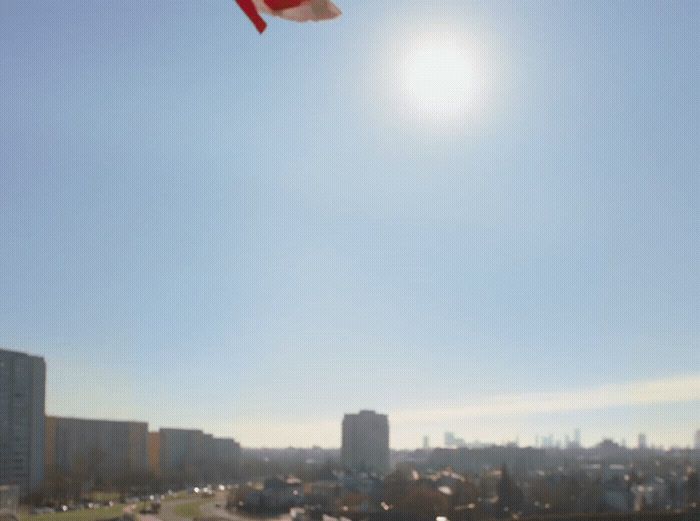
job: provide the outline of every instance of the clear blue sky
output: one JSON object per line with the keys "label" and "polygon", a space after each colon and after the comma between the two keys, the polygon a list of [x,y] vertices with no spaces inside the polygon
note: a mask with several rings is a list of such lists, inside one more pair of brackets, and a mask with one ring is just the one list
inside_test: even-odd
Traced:
{"label": "clear blue sky", "polygon": [[[153,426],[191,426],[238,437],[247,445],[339,445],[342,413],[367,407],[390,413],[393,446],[416,446],[426,433],[436,442],[445,429],[474,440],[534,442],[536,433],[562,435],[580,426],[585,443],[595,443],[605,434],[629,440],[644,430],[653,443],[689,445],[700,416],[700,52],[700,2],[560,2],[337,0],[345,15],[334,22],[300,25],[274,20],[260,37],[232,1],[18,1],[0,1],[0,346],[44,355],[48,363],[48,413],[147,420]],[[495,78],[475,109],[446,127],[402,114],[399,64],[417,34],[439,35],[443,30],[470,40],[481,49],[481,68]]]}

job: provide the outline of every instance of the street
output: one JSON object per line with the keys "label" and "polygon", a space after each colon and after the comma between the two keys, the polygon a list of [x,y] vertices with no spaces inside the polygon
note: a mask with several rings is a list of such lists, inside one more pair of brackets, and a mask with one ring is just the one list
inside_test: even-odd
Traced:
{"label": "street", "polygon": [[[262,521],[259,517],[252,518],[242,514],[227,511],[225,507],[227,499],[227,493],[219,491],[210,499],[202,500],[196,497],[191,497],[180,499],[167,500],[162,503],[161,510],[157,515],[151,514],[141,514],[135,511],[137,505],[130,505],[124,509],[124,514],[137,514],[137,521],[193,521],[193,517],[184,517],[178,513],[179,507],[188,504],[195,503],[199,503],[199,509],[201,514],[197,519],[204,521]],[[280,516],[271,517],[269,521],[291,521],[290,515],[285,514]]]}

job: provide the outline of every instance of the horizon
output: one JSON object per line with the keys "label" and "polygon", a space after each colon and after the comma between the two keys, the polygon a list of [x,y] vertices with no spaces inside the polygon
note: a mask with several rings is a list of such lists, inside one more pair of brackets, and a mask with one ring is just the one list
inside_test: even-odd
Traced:
{"label": "horizon", "polygon": [[[535,433],[535,444],[528,441],[520,443],[520,434],[510,438],[491,439],[493,440],[475,438],[468,440],[462,438],[463,446],[450,446],[446,444],[433,444],[428,448],[475,448],[471,445],[496,446],[505,446],[514,444],[521,448],[539,448],[544,450],[553,449],[590,449],[594,448],[604,441],[613,441],[623,448],[633,450],[641,448],[634,445],[635,438],[644,434],[649,449],[656,450],[692,449],[695,441],[691,441],[700,429],[690,432],[687,444],[679,443],[661,444],[646,432],[638,431],[630,435],[631,431],[627,430],[629,437],[624,436],[616,437],[607,431],[597,440],[591,442],[592,436],[585,436],[587,443],[581,442],[578,447],[567,447],[566,442],[575,440],[573,436],[569,436],[577,430],[582,434],[579,427],[572,427],[568,432],[558,425],[556,438],[553,432],[547,431]],[[661,404],[673,403],[684,404],[694,399],[695,393],[700,387],[700,379],[693,375],[682,380],[680,385],[669,385],[665,382],[660,381],[648,382],[637,382],[626,391],[633,390],[639,396],[644,397],[639,403],[646,404],[663,403]],[[508,404],[503,395],[496,398],[499,407],[483,406],[471,413],[484,416],[497,416],[520,410],[525,405],[526,410],[543,412],[550,409],[554,410],[561,409],[566,410],[579,408],[583,410],[595,409],[600,406],[580,404],[561,408],[562,403],[545,406],[532,407],[531,400],[515,397],[515,403]],[[162,429],[177,429],[196,430],[207,432],[207,429],[193,425],[153,425],[148,419],[120,418],[97,416],[81,416],[61,415],[47,412],[45,416],[92,421],[105,421],[145,423],[149,432],[156,432]],[[324,450],[339,450],[340,445],[301,445],[297,446],[285,444],[279,445],[241,445],[252,450],[262,450],[309,449],[318,448]],[[404,421],[409,421],[422,413],[443,415],[446,411],[443,407],[441,410],[415,411],[404,411]],[[419,450],[423,448],[420,444],[397,447],[390,442],[391,451]],[[570,401],[583,401],[583,397],[590,398],[592,393],[588,390],[568,397]],[[561,397],[546,396],[541,394],[537,396],[537,402],[560,402]],[[450,432],[454,435],[454,431],[443,430],[434,438],[424,433],[419,436],[422,443],[427,435],[429,440],[438,439]],[[229,432],[222,434],[218,432],[213,432],[213,436],[239,439]],[[385,415],[389,418],[389,430],[391,439],[391,415],[382,412],[369,409],[360,409]],[[613,388],[599,388],[596,393],[613,394]],[[552,445],[547,446],[537,443],[548,436]],[[11,352],[44,358],[35,354],[9,350]],[[660,390],[667,395],[659,397],[653,393]],[[309,428],[313,429],[318,427],[319,423],[312,423]],[[688,393],[686,396],[674,394],[679,391]],[[324,424],[329,425],[333,420],[327,420]],[[342,422],[338,421],[338,432]],[[621,387],[614,390],[619,394]],[[343,418],[348,414],[356,414],[345,412]],[[626,402],[623,397],[622,403]],[[629,425],[627,429],[633,428]],[[679,439],[683,437],[680,433]]]}
{"label": "horizon", "polygon": [[700,3],[543,2],[523,8],[517,1],[447,1],[436,7],[419,1],[353,0],[336,21],[297,25],[274,19],[261,37],[233,1],[96,3],[80,0],[55,3],[29,0],[0,6],[0,111],[4,116],[0,142],[0,346],[43,357],[47,364],[46,411],[53,416],[139,418],[155,427],[193,428],[238,440],[244,447],[340,446],[342,414],[369,408],[389,415],[392,449],[414,448],[451,430],[468,441],[533,443],[536,436],[570,434],[579,427],[585,447],[609,437],[635,446],[639,432],[653,445],[688,447],[700,425],[700,254],[699,199],[700,54],[695,52]]}

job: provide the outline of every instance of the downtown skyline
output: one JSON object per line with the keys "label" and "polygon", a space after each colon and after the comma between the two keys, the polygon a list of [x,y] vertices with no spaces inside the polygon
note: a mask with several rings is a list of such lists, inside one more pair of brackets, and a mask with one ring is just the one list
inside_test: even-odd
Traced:
{"label": "downtown skyline", "polygon": [[[466,436],[465,444],[488,445],[506,445],[514,443],[524,447],[545,447],[545,438],[549,439],[549,448],[567,448],[566,440],[574,441],[577,430],[581,447],[590,448],[605,440],[612,440],[626,447],[636,447],[633,441],[643,436],[648,447],[668,449],[696,448],[699,430],[694,430],[695,441],[669,424],[676,436],[664,438],[664,429],[652,428],[650,438],[643,429],[635,431],[634,417],[624,425],[600,425],[598,431],[582,434],[579,427],[572,427],[567,431],[567,423],[562,418],[576,418],[576,413],[594,416],[607,409],[623,411],[631,405],[642,408],[667,407],[672,404],[689,414],[689,424],[694,420],[692,409],[685,406],[694,402],[700,383],[700,379],[691,376],[651,382],[637,382],[632,385],[616,385],[565,393],[541,393],[529,395],[497,395],[475,405],[467,405],[453,402],[453,408],[443,403],[439,407],[394,411],[388,415],[390,419],[389,437],[391,450],[412,450],[421,447],[418,443],[412,445],[403,440],[420,439],[423,444],[426,437],[435,440],[443,439],[441,434],[456,430]],[[333,441],[339,439],[340,423],[334,418],[299,422],[304,416],[303,410],[296,419],[292,417],[268,429],[287,431],[271,444],[255,430],[251,433],[245,431],[245,424],[228,424],[219,417],[200,417],[206,426],[218,426],[214,433],[220,435],[242,437],[249,440],[248,448],[320,447],[336,450],[341,444]],[[172,423],[154,424],[147,418],[96,416],[87,411],[80,415],[65,415],[71,417],[83,416],[93,420],[143,421],[154,431],[176,427],[182,429],[202,428],[200,424],[183,422],[176,409]],[[501,428],[495,436],[477,425],[505,425],[502,418],[515,417],[514,426]],[[429,429],[419,434],[418,425],[429,425]],[[524,425],[534,429],[521,436]],[[398,437],[391,434],[397,428],[404,438]],[[434,447],[448,447],[447,443],[436,443]],[[50,389],[45,400],[50,403]],[[265,420],[260,419],[253,425],[258,425]]]}

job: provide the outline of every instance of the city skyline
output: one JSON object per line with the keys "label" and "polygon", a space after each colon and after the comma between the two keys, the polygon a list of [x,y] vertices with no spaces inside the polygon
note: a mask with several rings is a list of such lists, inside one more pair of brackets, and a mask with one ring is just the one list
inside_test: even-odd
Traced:
{"label": "city skyline", "polygon": [[[587,442],[583,444],[581,429],[574,426],[568,433],[565,426],[557,424],[556,433],[544,431],[534,433],[534,440],[522,439],[519,433],[511,437],[505,435],[496,439],[481,439],[477,436],[466,439],[463,431],[456,436],[454,431],[442,431],[434,439],[444,439],[444,443],[435,444],[435,447],[460,447],[516,444],[523,447],[560,448],[575,447],[590,448],[605,440],[613,440],[626,447],[626,440],[634,438],[623,435],[619,437],[610,433],[615,431],[604,431],[599,438],[587,437]],[[46,417],[47,421],[52,420],[107,423],[114,422],[124,424],[143,423],[151,434],[155,434],[162,430],[170,430],[202,433],[202,429],[191,425],[154,425],[146,418],[137,419],[87,415],[79,416],[63,416],[58,418],[47,410]],[[675,443],[667,443],[648,437],[645,432],[635,431],[639,448],[649,447],[666,449],[677,448],[698,448],[700,443],[700,429],[693,431],[694,437],[686,444],[682,441]],[[484,416],[495,416],[512,413],[522,408],[523,402],[509,404],[501,396],[499,407],[483,405],[479,408],[472,408],[472,414],[478,414],[479,409]],[[43,358],[33,355],[0,347],[0,352],[9,355],[42,360],[43,365]],[[411,422],[426,411],[414,411],[400,413],[397,419]],[[278,446],[252,443],[246,448],[285,448],[295,446],[284,442]],[[660,383],[655,381],[656,389],[642,389],[635,387],[640,395],[650,396],[659,391]],[[390,450],[408,450],[420,448],[420,444],[397,446],[389,442]],[[654,399],[644,401],[666,403],[670,398],[656,394]],[[672,394],[678,391],[678,386],[663,385],[664,392]],[[326,445],[322,448],[336,449],[342,446],[342,434],[339,443]],[[421,434],[420,437],[423,448],[431,435]],[[229,436],[235,435],[235,426],[230,426],[224,435]],[[314,443],[297,445],[298,449],[321,445]],[[541,408],[547,401],[541,394],[538,398]],[[619,389],[607,389],[607,394],[620,393]],[[443,408],[440,412],[442,417],[450,411]],[[682,403],[684,398],[675,394],[675,399]],[[633,432],[634,426],[627,426],[626,432]],[[353,415],[343,413],[344,420]],[[682,433],[678,433],[678,440],[684,439]],[[591,399],[591,393],[586,391],[585,396]],[[320,424],[316,423],[311,428],[316,430]],[[462,407],[461,412],[470,411]],[[365,409],[361,412],[375,412]],[[45,369],[49,375],[51,369]],[[561,408],[561,404],[553,409]],[[681,384],[680,388],[687,387]]]}
{"label": "city skyline", "polygon": [[[239,440],[244,446],[340,445],[342,414],[367,408],[389,414],[393,448],[414,448],[451,430],[468,440],[534,442],[536,436],[581,431],[584,446],[611,437],[634,443],[641,431],[655,444],[688,446],[700,416],[700,263],[698,122],[700,118],[700,55],[696,53],[698,2],[617,4],[604,1],[531,3],[448,0],[435,7],[422,1],[354,0],[341,18],[322,24],[292,24],[271,18],[271,29],[261,38],[233,2],[45,2],[30,0],[2,4],[0,20],[0,114],[0,346],[43,356],[48,365],[46,410],[50,415],[139,419],[157,427],[193,427]],[[430,59],[437,52],[471,81],[462,84]],[[456,88],[436,92],[432,66]]]}
{"label": "city skyline", "polygon": [[[452,430],[464,437],[467,443],[506,444],[520,439],[520,446],[536,446],[537,438],[549,435],[563,444],[567,434],[574,434],[579,425],[572,419],[569,424],[560,422],[562,417],[571,415],[570,411],[578,411],[573,417],[595,417],[599,410],[597,404],[581,405],[581,401],[601,393],[613,396],[608,407],[623,412],[625,399],[613,394],[626,389],[618,388],[585,389],[565,397],[558,393],[528,397],[516,395],[494,397],[494,404],[474,407],[456,405],[451,409],[443,405],[435,408],[387,412],[396,428],[403,433],[404,438],[415,442],[391,442],[391,448],[399,450],[419,448],[426,433],[416,426],[416,421],[424,416],[440,418],[463,417],[459,423],[434,420],[427,435],[432,439],[442,439],[444,432]],[[279,438],[277,443],[271,443],[263,437],[255,435],[232,423],[227,424],[216,418],[205,418],[199,423],[181,421],[159,424],[148,418],[141,419],[154,429],[167,428],[189,429],[199,425],[219,436],[233,436],[249,447],[310,447],[314,445],[330,448],[341,447],[340,420],[346,412],[340,410],[334,416],[302,423],[292,419],[275,428],[294,433],[287,438]],[[622,425],[620,421],[609,424],[598,424],[597,428],[581,433],[582,447],[593,447],[605,439],[634,441],[641,432],[649,433],[649,445],[682,448],[693,447],[694,427],[684,432],[672,424],[666,426],[666,430],[655,428],[653,422],[633,423],[636,416],[630,416],[630,424]],[[627,392],[633,390],[647,397],[640,405],[653,411],[659,406],[666,408],[672,403],[689,421],[692,426],[695,419],[692,406],[695,389],[700,389],[700,379],[694,377],[690,383],[683,379],[667,382],[654,381],[628,386]],[[482,428],[463,429],[460,425],[481,418],[487,426],[490,417],[497,425],[504,425],[499,415],[519,418],[512,422],[519,427],[500,431],[492,437]],[[88,418],[108,420],[108,417],[82,414]],[[533,408],[523,405],[535,401],[540,404]],[[655,395],[662,387],[667,394]],[[140,419],[127,417],[131,421]],[[674,436],[663,435],[669,432]],[[526,421],[519,415],[525,415]]]}

